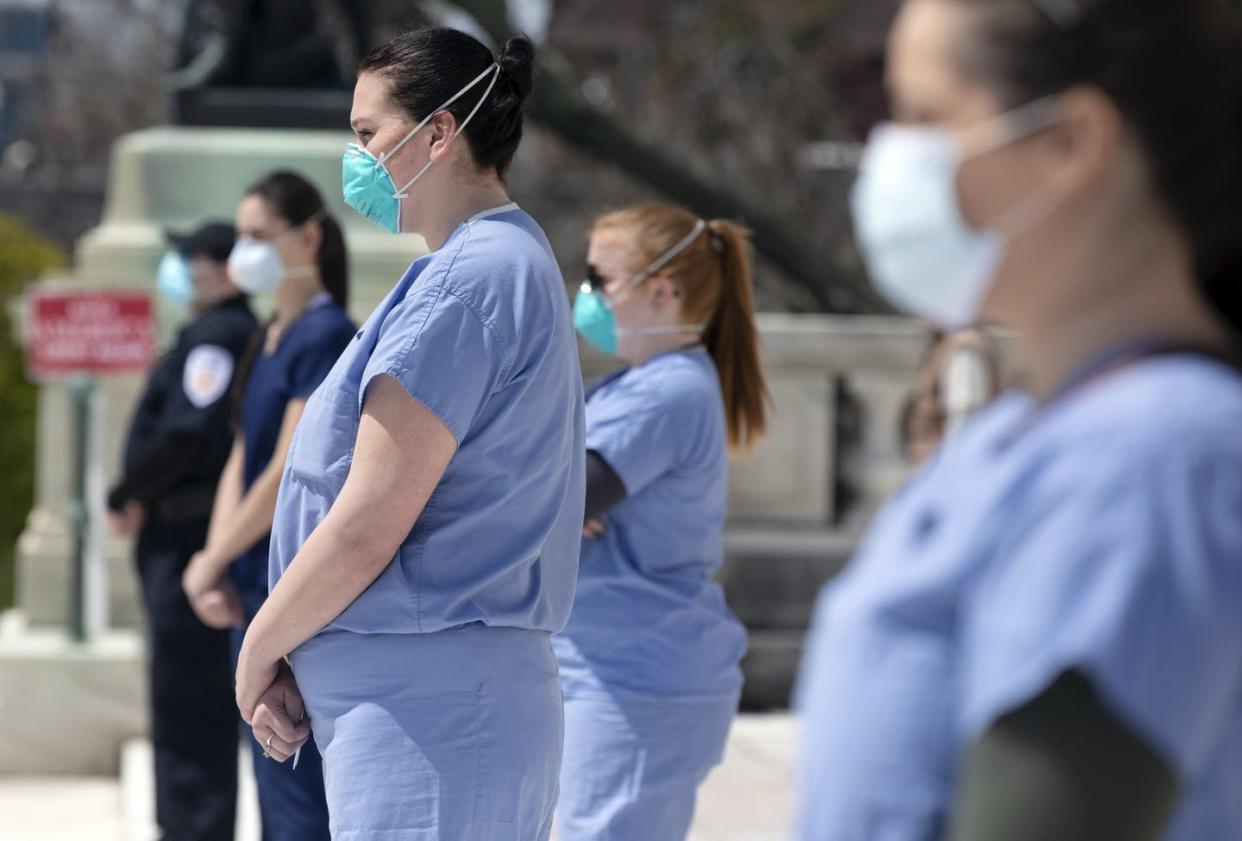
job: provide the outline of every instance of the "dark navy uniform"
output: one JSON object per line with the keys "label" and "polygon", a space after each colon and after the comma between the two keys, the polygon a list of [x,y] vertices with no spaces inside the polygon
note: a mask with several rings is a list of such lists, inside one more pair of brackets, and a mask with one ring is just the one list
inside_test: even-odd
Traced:
{"label": "dark navy uniform", "polygon": [[137,563],[149,625],[151,731],[156,763],[156,816],[166,841],[211,841],[234,838],[238,751],[238,729],[228,631],[208,628],[195,615],[181,587],[181,577],[192,555],[204,547],[215,491],[233,442],[231,389],[235,371],[258,326],[245,297],[237,295],[200,314],[179,333],[174,347],[156,364],[133,418],[124,455],[124,476],[109,495],[108,506],[117,512],[134,500],[144,505],[148,514],[137,540]]}

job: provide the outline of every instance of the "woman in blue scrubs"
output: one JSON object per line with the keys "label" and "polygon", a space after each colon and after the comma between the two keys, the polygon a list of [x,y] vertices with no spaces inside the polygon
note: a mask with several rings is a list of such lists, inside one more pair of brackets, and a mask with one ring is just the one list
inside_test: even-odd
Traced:
{"label": "woman in blue scrubs", "polygon": [[919,470],[878,518],[855,560],[820,596],[798,696],[805,723],[799,838],[817,841],[1215,840],[1242,836],[1242,436],[1242,387],[1236,354],[1242,319],[1242,99],[1238,21],[1217,0],[906,0],[891,36],[888,71],[895,123],[875,130],[853,195],[857,229],[874,280],[896,304],[953,328],[983,319],[1018,331],[1030,392],[1010,394],[976,416]]}
{"label": "woman in blue scrubs", "polygon": [[502,180],[520,143],[523,106],[532,84],[532,46],[522,38],[509,41],[498,58],[471,36],[449,29],[423,29],[398,37],[361,64],[351,118],[356,138],[342,159],[345,201],[387,231],[421,233],[431,252],[415,260],[371,316],[309,402],[294,437],[277,507],[270,562],[271,594],[247,632],[238,667],[238,703],[257,740],[278,760],[297,752],[308,730],[295,722],[303,700],[322,754],[333,838],[531,841],[548,837],[555,800],[563,729],[560,687],[550,639],[568,616],[576,574],[584,495],[582,387],[568,298],[549,243],[534,220],[510,201]]}
{"label": "woman in blue scrubs", "polygon": [[557,832],[563,841],[677,841],[689,831],[698,786],[721,758],[742,685],[739,663],[746,646],[746,631],[728,608],[713,575],[723,562],[722,534],[726,513],[728,449],[750,449],[764,432],[766,391],[759,359],[746,231],[725,220],[706,222],[679,208],[657,205],[621,210],[599,219],[590,238],[588,277],[575,303],[575,322],[585,338],[600,349],[618,355],[629,366],[594,386],[587,399],[587,524],[574,607],[567,628],[554,639],[564,690],[566,726]]}
{"label": "woman in blue scrubs", "polygon": [[[274,292],[274,318],[257,335],[239,368],[238,435],[217,490],[206,548],[192,559],[182,583],[197,613],[208,625],[233,628],[234,658],[240,650],[245,627],[254,618],[267,595],[267,558],[278,489],[292,435],[311,395],[357,330],[346,312],[348,293],[347,255],[342,231],[326,212],[322,197],[311,183],[291,172],[274,172],[252,186],[238,205],[235,223],[239,240],[229,260],[229,274],[237,286],[250,293]],[[272,761],[253,743],[264,841],[327,838],[327,811],[319,759],[313,747],[304,751],[297,768]]]}

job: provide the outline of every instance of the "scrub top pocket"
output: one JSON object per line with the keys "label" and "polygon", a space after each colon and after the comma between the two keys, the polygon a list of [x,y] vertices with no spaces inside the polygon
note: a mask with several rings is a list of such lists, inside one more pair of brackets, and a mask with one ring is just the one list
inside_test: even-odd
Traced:
{"label": "scrub top pocket", "polygon": [[[320,389],[311,398],[298,425],[298,433],[289,455],[289,469],[296,477],[304,482],[328,487],[334,496],[342,487],[351,465],[359,423],[357,396],[349,391]],[[348,442],[348,446],[340,446],[344,442]]]}

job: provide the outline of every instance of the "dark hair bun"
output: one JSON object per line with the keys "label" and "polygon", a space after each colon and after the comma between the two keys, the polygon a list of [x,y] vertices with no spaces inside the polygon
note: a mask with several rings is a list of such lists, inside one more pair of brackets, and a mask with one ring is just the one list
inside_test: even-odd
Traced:
{"label": "dark hair bun", "polygon": [[[477,107],[477,111],[463,131],[480,168],[493,168],[503,178],[521,141],[523,130],[523,105],[532,88],[534,48],[529,40],[518,36],[505,42],[498,59],[488,47],[464,31],[441,27],[427,27],[404,33],[370,53],[359,66],[359,73],[380,72],[390,80],[390,95],[414,123],[422,120],[456,96],[449,109],[461,125]],[[501,70],[493,77],[493,63]]]}
{"label": "dark hair bun", "polygon": [[524,37],[515,37],[508,40],[502,48],[498,61],[502,72],[509,81],[516,95],[521,99],[527,98],[533,87],[533,80],[535,51],[531,41]]}

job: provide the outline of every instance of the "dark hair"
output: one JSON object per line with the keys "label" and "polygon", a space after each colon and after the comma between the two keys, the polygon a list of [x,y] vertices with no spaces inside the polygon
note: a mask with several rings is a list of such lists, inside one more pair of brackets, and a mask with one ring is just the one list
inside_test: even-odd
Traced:
{"label": "dark hair", "polygon": [[[243,196],[261,197],[275,215],[283,219],[292,227],[298,227],[313,220],[318,222],[321,232],[316,258],[321,282],[333,301],[343,309],[347,309],[349,300],[349,274],[347,250],[342,230],[337,222],[328,212],[321,194],[309,180],[292,171],[274,171],[248,187]],[[256,330],[239,363],[233,386],[234,423],[239,426],[242,398],[256,359],[266,339],[270,321]]]}
{"label": "dark hair", "polygon": [[[523,131],[523,106],[533,87],[534,48],[528,38],[516,37],[506,41],[499,58],[494,58],[490,49],[469,34],[451,28],[429,27],[414,30],[401,35],[370,53],[359,66],[359,73],[379,72],[392,82],[391,95],[415,122],[425,119],[494,63],[499,64],[500,71],[494,87],[464,131],[476,163],[480,169],[494,169],[503,180],[519,145]],[[486,77],[447,108],[460,123],[469,115],[487,89],[490,80]]]}
{"label": "dark hair", "polygon": [[1242,84],[1238,18],[1220,0],[955,0],[977,9],[978,35],[961,56],[964,72],[992,87],[1007,106],[1013,107],[1081,85],[1099,89],[1112,100],[1145,151],[1156,192],[1191,243],[1200,285],[1206,298],[1237,331],[1242,331]]}

